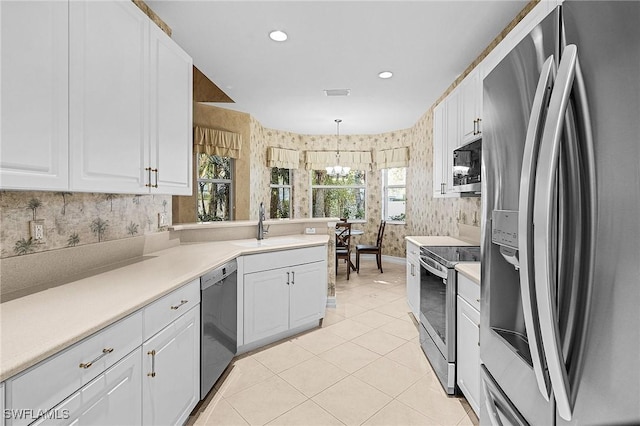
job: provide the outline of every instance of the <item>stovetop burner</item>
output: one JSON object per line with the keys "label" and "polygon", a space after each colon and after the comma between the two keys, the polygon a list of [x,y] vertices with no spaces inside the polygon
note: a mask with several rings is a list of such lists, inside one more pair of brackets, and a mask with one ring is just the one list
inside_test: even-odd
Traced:
{"label": "stovetop burner", "polygon": [[480,246],[423,246],[421,249],[421,255],[432,258],[433,259],[449,268],[453,267],[460,262],[480,262]]}

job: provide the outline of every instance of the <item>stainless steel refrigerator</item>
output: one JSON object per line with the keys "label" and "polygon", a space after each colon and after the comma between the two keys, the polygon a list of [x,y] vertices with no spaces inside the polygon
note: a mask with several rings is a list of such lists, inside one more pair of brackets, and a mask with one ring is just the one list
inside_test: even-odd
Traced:
{"label": "stainless steel refrigerator", "polygon": [[484,80],[483,157],[483,205],[481,315],[480,349],[483,401],[480,418],[481,424],[581,425],[640,424],[640,2],[596,1],[566,1],[537,26]]}

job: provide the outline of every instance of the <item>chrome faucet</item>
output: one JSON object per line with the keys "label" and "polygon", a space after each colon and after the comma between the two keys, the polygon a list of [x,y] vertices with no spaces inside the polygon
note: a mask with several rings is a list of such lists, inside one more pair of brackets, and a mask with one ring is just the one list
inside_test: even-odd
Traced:
{"label": "chrome faucet", "polygon": [[262,202],[260,203],[259,212],[259,218],[257,232],[257,240],[261,240],[264,239],[264,235],[268,233],[268,225],[266,229],[263,223],[265,219],[265,212],[264,203]]}

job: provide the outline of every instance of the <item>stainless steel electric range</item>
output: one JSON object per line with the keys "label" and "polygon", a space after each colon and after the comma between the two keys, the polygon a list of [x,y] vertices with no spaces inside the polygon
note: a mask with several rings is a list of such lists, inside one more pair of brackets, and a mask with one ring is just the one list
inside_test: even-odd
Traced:
{"label": "stainless steel electric range", "polygon": [[457,280],[455,265],[461,262],[480,262],[480,246],[423,246],[420,251],[421,274],[420,287],[420,341],[422,349],[437,375],[447,394],[456,394],[455,364],[456,360],[456,308]]}

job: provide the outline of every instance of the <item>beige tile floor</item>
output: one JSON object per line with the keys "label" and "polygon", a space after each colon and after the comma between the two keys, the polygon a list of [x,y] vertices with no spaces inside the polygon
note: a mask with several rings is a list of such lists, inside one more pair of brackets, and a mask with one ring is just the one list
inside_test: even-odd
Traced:
{"label": "beige tile floor", "polygon": [[418,333],[405,301],[405,265],[384,262],[384,274],[378,273],[373,262],[363,261],[360,274],[352,273],[348,282],[344,266],[340,265],[337,280],[337,307],[328,309],[322,327],[236,359],[224,380],[220,382],[190,420],[189,424],[204,425],[478,425],[477,418],[463,397],[447,397],[419,346]]}

